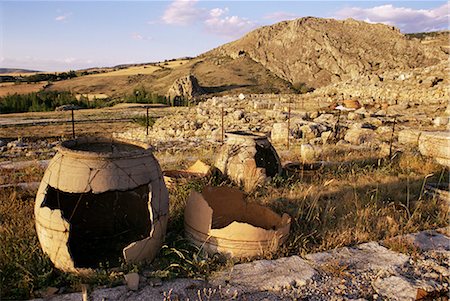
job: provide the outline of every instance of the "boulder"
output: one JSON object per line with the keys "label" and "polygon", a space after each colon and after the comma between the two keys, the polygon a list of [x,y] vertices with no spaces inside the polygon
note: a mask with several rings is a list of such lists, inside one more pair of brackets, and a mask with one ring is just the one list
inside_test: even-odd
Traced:
{"label": "boulder", "polygon": [[245,115],[244,113],[245,112],[241,110],[238,110],[234,111],[232,115],[234,116],[232,117],[236,120],[240,120],[243,119]]}
{"label": "boulder", "polygon": [[175,81],[172,85],[168,91],[166,96],[170,99],[174,99],[179,98],[186,99],[190,100],[197,96],[201,95],[205,93],[204,89],[198,84],[196,77],[192,75],[188,75],[180,78]]}
{"label": "boulder", "polygon": [[352,128],[347,131],[347,132],[344,138],[344,139],[352,144],[359,145],[365,143],[369,143],[374,141],[375,137],[375,133],[372,129],[362,128]]}
{"label": "boulder", "polygon": [[433,120],[433,124],[436,126],[444,126],[448,124],[449,122],[449,117],[443,116],[439,116],[441,117],[437,117]]}

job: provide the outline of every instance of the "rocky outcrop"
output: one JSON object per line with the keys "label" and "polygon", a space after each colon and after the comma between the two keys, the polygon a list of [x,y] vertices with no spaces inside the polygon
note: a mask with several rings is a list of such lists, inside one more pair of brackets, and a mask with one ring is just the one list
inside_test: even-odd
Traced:
{"label": "rocky outcrop", "polygon": [[187,75],[176,80],[168,91],[166,96],[170,99],[174,99],[178,98],[191,100],[191,99],[204,93],[203,88],[199,84],[195,76],[191,75]]}
{"label": "rocky outcrop", "polygon": [[371,24],[350,19],[340,20],[307,17],[291,21],[285,21],[269,26],[262,27],[248,34],[239,40],[219,47],[205,55],[221,55],[236,58],[247,56],[259,63],[278,76],[294,84],[304,83],[308,86],[318,87],[344,80],[354,79],[366,74],[371,74],[386,70],[398,69],[402,70],[433,65],[445,58],[444,52],[438,49],[429,48],[418,41],[409,39],[402,34],[394,27],[381,24]]}

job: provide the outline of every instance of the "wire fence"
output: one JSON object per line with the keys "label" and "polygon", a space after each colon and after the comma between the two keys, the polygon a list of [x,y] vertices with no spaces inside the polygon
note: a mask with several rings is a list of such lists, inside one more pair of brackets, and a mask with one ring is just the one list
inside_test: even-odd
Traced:
{"label": "wire fence", "polygon": [[[134,128],[144,128],[145,135],[149,136],[155,119],[174,112],[162,112],[171,107],[150,105],[132,105],[121,108],[85,109],[79,110],[71,109],[64,111],[34,113],[8,114],[0,115],[0,139],[27,139],[50,138],[61,140],[73,139],[83,136],[92,135],[113,138],[115,133],[122,133]],[[285,135],[285,146],[289,149],[294,138],[292,133],[298,125],[293,121],[300,111],[317,111],[335,115],[336,122],[330,127],[331,135],[326,139],[327,143],[337,142],[341,135],[343,124],[342,118],[348,113],[341,110],[334,110],[328,107],[328,103],[321,103],[317,100],[294,99],[290,97],[279,97],[276,102],[272,100],[269,106],[254,106],[253,111],[263,115],[269,110],[284,115],[287,128]],[[238,107],[224,102],[220,102],[214,109],[214,114],[211,118],[217,117],[217,125],[220,130],[220,143],[224,143],[229,124],[224,118],[230,113],[230,109],[235,111],[245,106]],[[393,125],[389,140],[391,153],[397,124],[401,115],[395,114],[386,114],[382,117],[384,126]],[[244,100],[257,103],[259,98]],[[194,107],[186,107],[185,110],[194,110]],[[378,117],[372,113],[371,117]]]}
{"label": "wire fence", "polygon": [[146,126],[147,135],[151,124],[151,120],[160,116],[156,113],[149,114],[149,107],[136,107],[138,108],[119,110],[78,110],[72,109],[64,111],[12,114],[6,114],[0,115],[0,139],[22,139],[45,138],[53,138],[61,140],[72,139],[81,136],[92,135],[108,137],[112,137],[114,133],[128,130],[131,127]]}

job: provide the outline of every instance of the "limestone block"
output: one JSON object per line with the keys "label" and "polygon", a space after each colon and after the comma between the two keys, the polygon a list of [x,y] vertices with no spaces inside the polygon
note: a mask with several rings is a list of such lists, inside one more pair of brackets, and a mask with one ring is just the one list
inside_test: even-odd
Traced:
{"label": "limestone block", "polygon": [[408,145],[414,147],[418,147],[419,139],[422,132],[423,131],[421,131],[417,129],[405,129],[398,132],[398,142],[403,145]]}
{"label": "limestone block", "polygon": [[364,128],[351,128],[353,129],[349,129],[345,135],[344,139],[349,142],[353,144],[358,145],[365,143],[370,143],[374,141],[376,136],[374,131],[370,129]]}
{"label": "limestone block", "polygon": [[318,273],[304,260],[297,256],[282,258],[275,260],[260,260],[248,263],[235,265],[232,270],[219,273],[212,277],[211,282],[216,285],[222,285],[227,284],[236,289],[242,292],[266,291],[279,292],[285,289],[289,289],[293,287],[301,287],[306,285],[312,281],[312,277]]}
{"label": "limestone block", "polygon": [[274,123],[271,133],[271,139],[272,143],[277,144],[287,143],[288,128],[287,123]]}
{"label": "limestone block", "polygon": [[419,150],[422,155],[430,157],[435,158],[437,162],[443,165],[450,167],[450,132],[444,131],[437,132],[422,132],[419,139]]}

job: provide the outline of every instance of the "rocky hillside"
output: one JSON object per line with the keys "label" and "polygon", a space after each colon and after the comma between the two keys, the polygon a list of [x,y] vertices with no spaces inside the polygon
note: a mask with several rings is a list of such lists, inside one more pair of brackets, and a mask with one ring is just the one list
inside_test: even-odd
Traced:
{"label": "rocky hillside", "polygon": [[318,88],[333,84],[369,77],[382,78],[385,72],[403,73],[413,69],[434,66],[448,57],[448,49],[442,46],[443,36],[447,37],[449,32],[420,39],[413,36],[405,36],[393,27],[380,24],[371,24],[360,21],[324,19],[308,17],[291,21],[287,21],[259,28],[240,39],[207,52],[175,68],[162,68],[150,74],[141,74],[114,76],[105,73],[97,77],[81,77],[65,81],[56,82],[50,89],[57,90],[70,90],[78,93],[105,94],[114,99],[121,98],[132,93],[134,89],[144,89],[165,96],[174,83],[190,75],[196,78],[204,93],[218,95],[246,93],[292,93],[299,90],[307,91],[309,87]]}
{"label": "rocky hillside", "polygon": [[390,26],[379,24],[371,24],[350,19],[344,20],[324,19],[308,17],[290,21],[285,21],[269,26],[262,27],[248,34],[244,37],[234,42],[224,45],[204,54],[205,57],[216,56],[228,56],[234,58],[246,56],[259,63],[279,77],[293,83],[304,83],[313,87],[318,87],[344,80],[353,79],[365,74],[370,74],[395,69],[406,69],[433,65],[446,56],[441,50],[430,48],[416,40],[408,39],[395,28]]}

